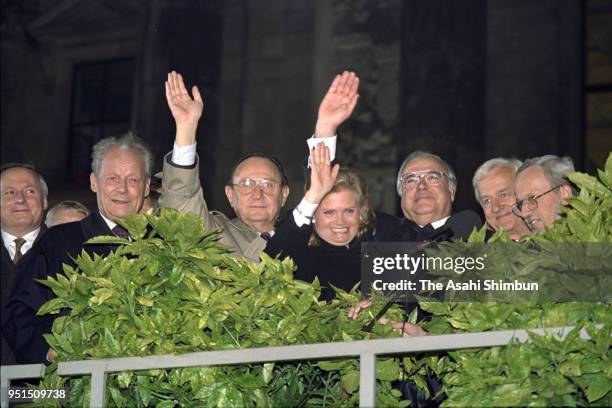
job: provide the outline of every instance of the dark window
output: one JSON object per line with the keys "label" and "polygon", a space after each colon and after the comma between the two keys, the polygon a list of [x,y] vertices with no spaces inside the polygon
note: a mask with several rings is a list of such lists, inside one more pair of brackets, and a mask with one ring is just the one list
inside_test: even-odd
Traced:
{"label": "dark window", "polygon": [[606,160],[612,148],[612,49],[609,42],[612,37],[612,3],[604,0],[587,0],[586,5],[586,85],[586,161],[585,170],[593,175],[597,168],[603,169]]}
{"label": "dark window", "polygon": [[69,136],[69,181],[80,184],[87,184],[89,179],[92,146],[103,138],[110,136],[117,136],[129,130],[133,87],[134,69],[133,58],[108,61],[78,64],[74,67]]}

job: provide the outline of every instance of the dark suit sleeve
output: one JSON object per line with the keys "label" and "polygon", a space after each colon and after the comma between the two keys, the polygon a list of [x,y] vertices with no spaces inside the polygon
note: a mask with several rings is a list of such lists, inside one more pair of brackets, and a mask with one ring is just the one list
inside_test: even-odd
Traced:
{"label": "dark suit sleeve", "polygon": [[382,212],[375,212],[374,227],[373,236],[372,241],[379,242],[396,242],[401,241],[402,229],[402,222],[398,217]]}
{"label": "dark suit sleeve", "polygon": [[266,244],[265,252],[272,257],[280,256],[280,258],[291,257],[295,262],[298,268],[295,274],[296,279],[306,280],[310,277],[303,274],[307,271],[308,255],[308,244],[312,231],[312,225],[304,225],[298,228],[293,216],[293,211],[289,211],[276,226],[275,233],[271,240]]}
{"label": "dark suit sleeve", "polygon": [[2,319],[2,335],[14,353],[17,363],[25,364],[34,363],[47,363],[46,355],[49,348],[42,334],[51,332],[53,317],[49,316],[36,316],[37,312],[42,305],[53,297],[52,291],[39,283],[35,279],[44,279],[46,275],[45,263],[43,256],[38,256],[19,272],[23,277],[22,284],[17,286],[6,307],[6,315]]}

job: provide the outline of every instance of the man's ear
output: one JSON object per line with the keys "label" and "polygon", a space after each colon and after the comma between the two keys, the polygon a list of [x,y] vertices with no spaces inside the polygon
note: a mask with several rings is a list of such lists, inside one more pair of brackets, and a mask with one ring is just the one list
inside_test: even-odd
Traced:
{"label": "man's ear", "polygon": [[567,198],[568,198],[574,195],[573,194],[571,186],[567,184],[563,184],[559,189],[560,195],[561,201],[560,199],[560,204],[564,206],[569,204],[568,203]]}
{"label": "man's ear", "polygon": [[232,187],[226,185],[225,188],[225,193],[229,203],[232,208],[234,208],[234,191]]}
{"label": "man's ear", "polygon": [[151,179],[150,177],[145,180],[145,186],[144,197],[148,197],[150,193],[150,183]]}
{"label": "man's ear", "polygon": [[43,200],[43,208],[42,206],[43,211],[48,209],[48,204],[47,197],[44,197]]}
{"label": "man's ear", "polygon": [[90,188],[92,192],[97,193],[98,191],[98,184],[97,179],[94,173],[90,173]]}
{"label": "man's ear", "polygon": [[283,207],[284,206],[290,192],[289,186],[283,186],[282,189],[281,193],[282,195],[281,207]]}

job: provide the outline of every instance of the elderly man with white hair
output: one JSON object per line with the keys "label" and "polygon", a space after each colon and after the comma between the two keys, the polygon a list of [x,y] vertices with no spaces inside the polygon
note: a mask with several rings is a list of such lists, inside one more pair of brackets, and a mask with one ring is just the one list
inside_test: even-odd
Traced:
{"label": "elderly man with white hair", "polygon": [[505,230],[511,239],[516,240],[530,233],[524,220],[513,212],[512,207],[516,201],[514,186],[517,170],[522,164],[521,160],[498,157],[486,161],[476,170],[472,182],[476,199],[483,209],[487,224],[492,231]]}
{"label": "elderly man with white hair", "polygon": [[567,178],[568,173],[574,172],[573,160],[568,157],[559,157],[552,154],[526,160],[518,170],[515,184],[516,202],[513,207],[513,211],[524,218],[531,231],[543,231],[546,227],[550,227],[561,215],[560,210],[562,206],[568,205],[568,198],[574,194],[574,189]]}
{"label": "elderly man with white hair", "polygon": [[58,225],[50,229],[34,249],[36,258],[31,267],[26,270],[28,277],[11,297],[7,306],[9,318],[2,318],[2,333],[12,349],[18,363],[38,363],[53,359],[42,334],[50,332],[53,316],[37,316],[36,312],[46,301],[53,297],[52,291],[34,281],[54,276],[62,271],[62,264],[75,265],[74,259],[84,250],[91,255],[95,254],[104,256],[116,249],[118,245],[86,244],[89,239],[101,235],[116,235],[129,240],[129,233],[117,223],[130,215],[140,212],[145,198],[148,194],[153,158],[151,149],[133,133],[129,132],[119,137],[104,138],[94,146],[92,152],[92,171],[90,175],[90,187],[97,197],[97,210],[80,221]]}
{"label": "elderly man with white hair", "polygon": [[[2,241],[1,252],[1,314],[3,323],[8,317],[6,307],[13,290],[24,280],[23,271],[34,259],[35,255],[32,249],[35,245],[46,233],[46,226],[42,223],[44,211],[47,207],[48,188],[44,179],[35,169],[32,165],[25,163],[11,163],[3,166],[0,172],[0,187],[1,191],[0,214],[1,236]],[[1,341],[1,361],[3,365],[17,363],[14,352],[2,332]]]}

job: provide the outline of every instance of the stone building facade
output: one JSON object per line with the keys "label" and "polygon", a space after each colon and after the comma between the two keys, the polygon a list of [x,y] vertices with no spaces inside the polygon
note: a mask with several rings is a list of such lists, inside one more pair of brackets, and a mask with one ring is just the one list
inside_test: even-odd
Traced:
{"label": "stone building facade", "polygon": [[456,167],[460,183],[456,208],[477,208],[471,189],[471,177],[478,164],[493,156],[527,157],[549,153],[571,155],[580,169],[585,158],[583,130],[583,10],[581,2],[570,0],[430,0],[425,2],[406,0],[132,0],[8,0],[2,11],[2,162],[29,158],[44,173],[57,197],[76,196],[93,203],[82,175],[87,173],[87,148],[101,137],[131,128],[152,145],[160,169],[162,155],[171,149],[174,128],[164,98],[163,83],[168,70],[182,71],[188,84],[197,84],[204,90],[205,112],[198,134],[201,175],[211,207],[227,211],[223,188],[234,160],[250,150],[264,150],[280,158],[286,165],[292,189],[290,205],[300,200],[303,182],[301,163],[306,153],[305,140],[313,131],[318,104],[334,75],[346,69],[356,71],[362,80],[359,105],[352,119],[340,129],[338,155],[340,163],[361,169],[367,175],[375,208],[397,213],[399,207],[394,187],[397,168],[406,154],[418,148],[439,154]]}

